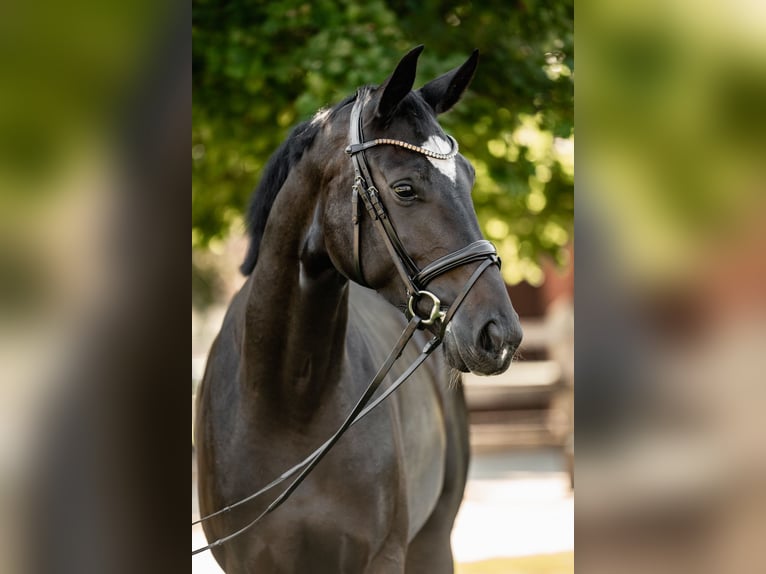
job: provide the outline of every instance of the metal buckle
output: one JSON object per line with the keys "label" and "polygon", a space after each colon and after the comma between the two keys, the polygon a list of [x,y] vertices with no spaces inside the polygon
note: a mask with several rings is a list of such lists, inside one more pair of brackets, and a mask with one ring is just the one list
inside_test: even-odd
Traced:
{"label": "metal buckle", "polygon": [[441,310],[441,303],[438,297],[429,291],[421,290],[422,291],[417,291],[410,296],[408,303],[408,311],[411,316],[417,316],[414,309],[415,303],[420,297],[424,295],[429,297],[432,301],[433,305],[428,319],[421,318],[421,323],[425,325],[431,325],[438,319],[443,319],[447,313]]}

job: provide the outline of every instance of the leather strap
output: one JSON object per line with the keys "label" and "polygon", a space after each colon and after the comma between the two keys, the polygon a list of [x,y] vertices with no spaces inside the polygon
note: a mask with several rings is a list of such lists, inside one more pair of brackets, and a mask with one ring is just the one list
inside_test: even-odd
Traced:
{"label": "leather strap", "polygon": [[486,259],[478,266],[464,286],[462,291],[458,295],[450,306],[442,322],[439,338],[443,337],[447,326],[452,319],[455,313],[460,306],[474,284],[488,267],[494,264],[500,266],[500,261],[499,257],[495,257]]}
{"label": "leather strap", "polygon": [[391,258],[399,274],[406,286],[408,295],[418,290],[411,277],[419,270],[406,253],[386,213],[377,190],[373,185],[360,191],[360,195],[374,224],[378,229]]}
{"label": "leather strap", "polygon": [[361,223],[359,201],[359,193],[358,186],[354,184],[352,191],[352,212],[353,234],[353,253],[355,280],[360,284],[367,287],[363,274],[361,264],[360,241],[360,231]]}
{"label": "leather strap", "polygon": [[[390,220],[376,188],[366,160],[364,149],[352,154],[347,147],[347,153],[350,153],[355,171],[354,187],[361,198],[374,224],[380,232],[389,253],[402,279],[407,287],[408,294],[415,292],[418,287],[413,283],[412,278],[419,270],[405,250]],[[362,109],[369,89],[363,88],[357,93],[357,97],[351,112],[350,125],[352,144],[360,143],[364,141]],[[355,235],[355,242],[357,249],[354,267],[361,272],[359,235]]]}
{"label": "leather strap", "polygon": [[414,278],[414,282],[419,286],[424,287],[434,278],[455,268],[472,262],[479,261],[486,258],[496,256],[496,250],[494,246],[491,242],[482,239],[474,242],[454,252],[440,258],[423,268]]}

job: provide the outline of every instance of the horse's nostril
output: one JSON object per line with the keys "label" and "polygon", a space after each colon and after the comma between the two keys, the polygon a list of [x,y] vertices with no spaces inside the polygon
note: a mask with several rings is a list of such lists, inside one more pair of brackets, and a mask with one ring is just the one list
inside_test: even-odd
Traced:
{"label": "horse's nostril", "polygon": [[480,330],[479,341],[479,346],[488,353],[499,353],[504,346],[504,337],[501,329],[494,321],[490,321]]}

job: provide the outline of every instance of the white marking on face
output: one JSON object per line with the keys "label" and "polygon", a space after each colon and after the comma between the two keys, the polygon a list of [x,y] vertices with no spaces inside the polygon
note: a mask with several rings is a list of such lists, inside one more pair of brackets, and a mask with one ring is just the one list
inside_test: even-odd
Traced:
{"label": "white marking on face", "polygon": [[324,109],[320,109],[311,120],[311,124],[314,125],[320,124],[324,124],[328,118],[330,114],[331,110],[329,107]]}
{"label": "white marking on face", "polygon": [[508,347],[504,348],[501,354],[501,360],[505,360],[506,357],[509,351]]}
{"label": "white marking on face", "polygon": [[[450,141],[438,135],[432,135],[424,142],[419,146],[434,152],[441,153],[449,153],[452,147]],[[446,160],[442,160],[429,157],[427,159],[443,174],[454,183],[456,182],[456,160],[454,157]]]}

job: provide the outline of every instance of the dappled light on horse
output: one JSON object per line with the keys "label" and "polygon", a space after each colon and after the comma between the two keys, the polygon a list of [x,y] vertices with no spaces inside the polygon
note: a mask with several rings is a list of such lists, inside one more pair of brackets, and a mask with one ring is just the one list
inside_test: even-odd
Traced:
{"label": "dappled light on horse", "polygon": [[[468,460],[467,420],[462,388],[448,385],[449,368],[489,375],[506,370],[521,340],[521,331],[499,271],[500,262],[493,245],[482,238],[471,201],[472,167],[458,152],[458,143],[444,133],[435,118],[455,105],[473,77],[478,59],[477,51],[461,66],[412,92],[420,46],[406,55],[383,86],[359,88],[358,93],[296,128],[268,163],[250,209],[251,246],[242,268],[249,278],[234,299],[211,351],[199,396],[197,435],[201,520],[214,555],[226,572],[452,572],[450,533],[465,485]],[[443,343],[444,353],[433,353]]]}

